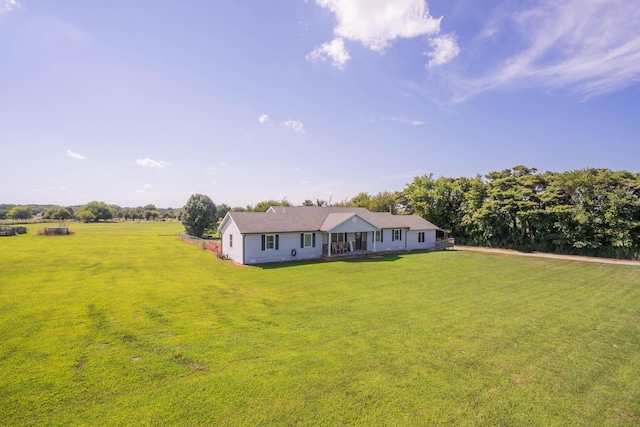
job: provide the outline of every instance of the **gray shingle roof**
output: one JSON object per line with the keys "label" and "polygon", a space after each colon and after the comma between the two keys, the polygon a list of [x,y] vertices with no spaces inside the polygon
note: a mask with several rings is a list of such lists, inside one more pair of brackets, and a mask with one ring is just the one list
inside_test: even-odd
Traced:
{"label": "gray shingle roof", "polygon": [[266,212],[229,212],[228,216],[234,221],[240,232],[244,234],[263,233],[328,231],[354,216],[356,214],[379,229],[401,228],[416,230],[440,230],[437,226],[416,215],[394,215],[387,213],[371,212],[364,208],[311,207],[304,206],[298,207],[273,206]]}

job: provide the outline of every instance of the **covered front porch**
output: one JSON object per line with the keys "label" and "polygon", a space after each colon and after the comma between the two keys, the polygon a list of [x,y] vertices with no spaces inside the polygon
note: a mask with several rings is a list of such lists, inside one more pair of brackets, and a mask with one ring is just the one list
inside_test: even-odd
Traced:
{"label": "covered front porch", "polygon": [[363,218],[356,214],[351,213],[349,214],[329,214],[322,227],[323,237],[322,256],[326,257],[354,255],[358,252],[363,253],[376,250],[375,233],[380,231],[380,229]]}
{"label": "covered front porch", "polygon": [[328,233],[326,241],[323,241],[322,251],[322,255],[326,257],[339,256],[362,255],[375,252],[375,232],[359,232],[350,232]]}

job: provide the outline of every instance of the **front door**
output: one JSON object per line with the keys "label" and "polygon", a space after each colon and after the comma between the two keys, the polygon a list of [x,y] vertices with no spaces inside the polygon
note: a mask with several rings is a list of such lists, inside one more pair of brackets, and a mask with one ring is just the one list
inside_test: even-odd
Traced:
{"label": "front door", "polygon": [[363,240],[366,241],[366,232],[356,232],[355,235],[355,248],[356,250],[360,250],[364,249],[363,246]]}

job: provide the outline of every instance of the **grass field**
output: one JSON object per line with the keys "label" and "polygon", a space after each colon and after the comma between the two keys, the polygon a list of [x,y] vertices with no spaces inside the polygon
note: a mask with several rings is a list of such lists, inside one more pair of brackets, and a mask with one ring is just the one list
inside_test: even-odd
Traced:
{"label": "grass field", "polygon": [[391,255],[382,259],[240,267],[177,240],[181,226],[175,223],[70,224],[73,236],[36,236],[38,225],[30,226],[28,235],[0,238],[0,425],[96,425],[386,425],[613,425],[640,425],[640,267],[453,251]]}

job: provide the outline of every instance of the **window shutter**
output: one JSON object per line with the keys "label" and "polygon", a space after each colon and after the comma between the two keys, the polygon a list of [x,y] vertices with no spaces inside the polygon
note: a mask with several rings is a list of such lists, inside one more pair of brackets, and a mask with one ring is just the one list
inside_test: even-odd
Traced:
{"label": "window shutter", "polygon": [[382,244],[383,240],[383,231],[381,228],[380,233],[380,241]]}
{"label": "window shutter", "polygon": [[301,249],[304,248],[304,233],[301,233],[300,236],[300,247]]}
{"label": "window shutter", "polygon": [[392,234],[392,242],[395,241],[395,229],[393,229],[391,230]]}
{"label": "window shutter", "polygon": [[312,236],[312,247],[315,247],[316,245],[316,233],[313,233]]}
{"label": "window shutter", "polygon": [[263,252],[265,249],[265,236],[264,233],[261,237],[262,244],[261,249]]}
{"label": "window shutter", "polygon": [[279,248],[279,236],[277,233],[275,236],[275,250],[278,250]]}
{"label": "window shutter", "polygon": [[399,229],[399,239],[401,242],[402,238],[402,229]]}

